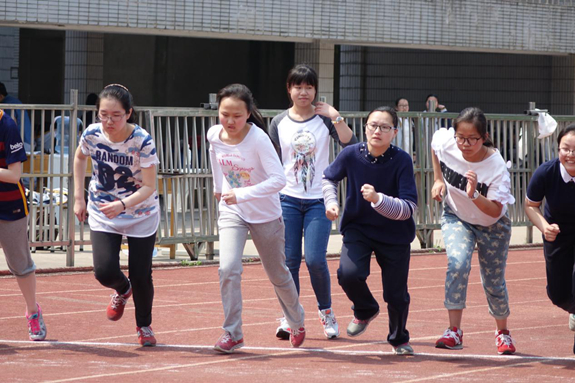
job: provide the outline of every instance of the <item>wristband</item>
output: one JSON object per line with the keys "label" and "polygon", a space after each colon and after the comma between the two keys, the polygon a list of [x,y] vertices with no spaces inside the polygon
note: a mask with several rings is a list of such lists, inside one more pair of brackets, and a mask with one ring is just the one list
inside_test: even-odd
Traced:
{"label": "wristband", "polygon": [[121,199],[119,200],[123,206],[123,210],[126,210],[126,206],[123,200]]}

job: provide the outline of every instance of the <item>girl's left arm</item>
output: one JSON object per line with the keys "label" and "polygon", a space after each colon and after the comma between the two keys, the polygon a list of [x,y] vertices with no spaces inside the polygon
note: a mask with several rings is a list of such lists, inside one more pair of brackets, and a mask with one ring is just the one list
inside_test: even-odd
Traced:
{"label": "girl's left arm", "polygon": [[375,189],[370,185],[364,185],[362,192],[366,191],[370,196],[369,200],[373,209],[388,219],[397,220],[406,220],[412,218],[418,210],[417,201],[417,190],[414,176],[413,167],[410,156],[406,153],[405,157],[401,156],[401,167],[398,171],[397,185],[399,185],[397,197],[387,195],[378,191],[374,197]]}
{"label": "girl's left arm", "polygon": [[252,186],[237,188],[233,189],[237,203],[245,202],[253,199],[262,198],[278,192],[286,185],[286,178],[281,163],[269,137],[265,135],[257,142],[255,154],[259,159],[260,167],[265,170],[267,177],[265,180]]}
{"label": "girl's left arm", "polygon": [[[477,198],[472,201],[478,207],[480,211],[489,216],[495,218],[500,216],[504,205],[508,204],[512,204],[516,201],[510,192],[510,177],[505,164],[504,163],[500,169],[495,169],[495,171],[499,171],[499,175],[493,180],[489,186],[489,190],[486,196],[479,194]],[[472,198],[477,186],[477,174],[472,171],[468,171],[465,175],[468,181],[466,192],[469,198]]]}
{"label": "girl's left arm", "polygon": [[156,180],[157,176],[156,169],[156,164],[146,168],[141,168],[142,172],[142,184],[140,188],[134,193],[128,197],[122,200],[126,206],[126,208],[134,206],[144,201],[153,194],[156,190]]}
{"label": "girl's left arm", "polygon": [[128,197],[111,202],[100,204],[100,210],[107,218],[112,219],[114,218],[128,208],[135,206],[144,201],[154,193],[156,189],[156,165],[154,164],[146,168],[141,168],[142,174],[142,184],[138,190]]}
{"label": "girl's left arm", "polygon": [[317,102],[315,106],[315,113],[330,118],[336,130],[340,142],[345,145],[350,144],[357,142],[357,137],[356,139],[351,129],[344,120],[337,123],[333,123],[339,117],[341,117],[340,113],[332,106],[324,102]]}
{"label": "girl's left arm", "polygon": [[0,168],[0,181],[2,182],[16,184],[20,181],[21,176],[23,167],[22,162],[18,161],[13,163],[9,164],[7,169]]}

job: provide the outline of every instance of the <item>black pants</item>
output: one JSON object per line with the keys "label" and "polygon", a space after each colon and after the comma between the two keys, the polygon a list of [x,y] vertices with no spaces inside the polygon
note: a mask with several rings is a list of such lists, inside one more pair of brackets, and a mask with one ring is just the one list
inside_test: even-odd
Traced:
{"label": "black pants", "polygon": [[129,281],[120,268],[119,254],[121,247],[122,235],[91,230],[91,239],[93,251],[93,260],[95,277],[102,285],[113,289],[121,294],[127,292],[130,283],[132,284],[133,298],[135,310],[136,323],[138,327],[150,326],[152,319],[152,306],[154,294],[154,289],[152,279],[152,258],[156,234],[144,238],[128,237],[129,255]]}
{"label": "black pants", "polygon": [[561,232],[552,243],[544,240],[544,251],[546,264],[547,286],[547,293],[553,304],[571,313],[575,313],[575,231],[573,227],[569,228],[560,225]]}
{"label": "black pants", "polygon": [[379,311],[379,305],[370,291],[366,281],[370,273],[370,266],[371,254],[375,251],[376,259],[382,271],[383,297],[387,305],[389,320],[389,333],[387,339],[390,344],[396,346],[409,342],[409,333],[406,328],[410,300],[407,285],[410,257],[410,245],[393,245],[372,240],[356,229],[348,229],[344,234],[339,268],[337,273],[339,283],[352,303],[355,317],[362,320],[368,319]]}

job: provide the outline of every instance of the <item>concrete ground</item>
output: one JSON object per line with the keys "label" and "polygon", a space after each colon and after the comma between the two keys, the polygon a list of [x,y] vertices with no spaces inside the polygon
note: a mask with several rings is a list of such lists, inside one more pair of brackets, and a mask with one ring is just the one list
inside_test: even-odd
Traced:
{"label": "concrete ground", "polygon": [[[66,255],[65,251],[59,250],[52,251],[39,250],[31,254],[39,270],[49,269],[60,269],[66,267]],[[158,248],[158,254],[154,259],[154,264],[178,264],[190,261],[189,257],[182,245],[178,245],[175,259],[169,259],[169,248]],[[83,251],[76,250],[74,260],[74,267],[92,267],[92,255],[90,246],[86,246]],[[511,241],[511,245],[521,245],[526,244],[526,227],[514,227]],[[328,254],[339,254],[341,249],[341,235],[335,234],[330,237],[328,248]],[[258,255],[252,241],[248,241],[244,253],[244,257],[257,257]],[[434,233],[434,248],[444,248],[440,230]],[[4,271],[8,269],[4,256],[0,256],[0,271]],[[538,230],[534,228],[534,243],[541,243],[541,237]],[[127,265],[128,258],[126,253],[121,253],[120,260],[122,265]],[[420,244],[417,239],[412,244],[412,250],[420,250]],[[205,252],[201,252],[199,256],[199,262],[206,262]],[[215,243],[216,255],[213,259],[217,261],[217,256],[219,244]]]}

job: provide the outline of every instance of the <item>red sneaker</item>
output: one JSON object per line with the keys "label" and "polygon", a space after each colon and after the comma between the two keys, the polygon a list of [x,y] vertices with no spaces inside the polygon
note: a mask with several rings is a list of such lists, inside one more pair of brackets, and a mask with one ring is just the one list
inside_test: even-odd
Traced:
{"label": "red sneaker", "polygon": [[137,327],[137,331],[138,339],[140,344],[145,347],[150,346],[155,346],[156,344],[156,339],[151,327],[149,326],[146,326],[142,327]]}
{"label": "red sneaker", "polygon": [[132,288],[130,283],[129,290],[124,294],[119,294],[116,292],[111,295],[112,298],[107,308],[107,318],[112,321],[116,321],[120,319],[123,315],[125,306],[128,300],[132,294]]}
{"label": "red sneaker", "polygon": [[513,339],[510,335],[509,330],[500,330],[495,332],[496,337],[495,342],[498,350],[498,354],[503,355],[510,355],[515,354],[516,350]]}
{"label": "red sneaker", "polygon": [[306,328],[302,327],[298,329],[292,329],[291,331],[290,338],[290,342],[292,346],[292,347],[296,348],[301,346],[304,342],[305,338],[305,329]]}
{"label": "red sneaker", "polygon": [[436,341],[435,348],[458,349],[462,349],[462,344],[463,334],[461,330],[455,327],[446,329],[442,337]]}
{"label": "red sneaker", "polygon": [[214,347],[215,350],[226,353],[231,353],[235,350],[244,346],[243,338],[236,341],[233,340],[230,333],[226,331],[220,337],[216,343]]}

